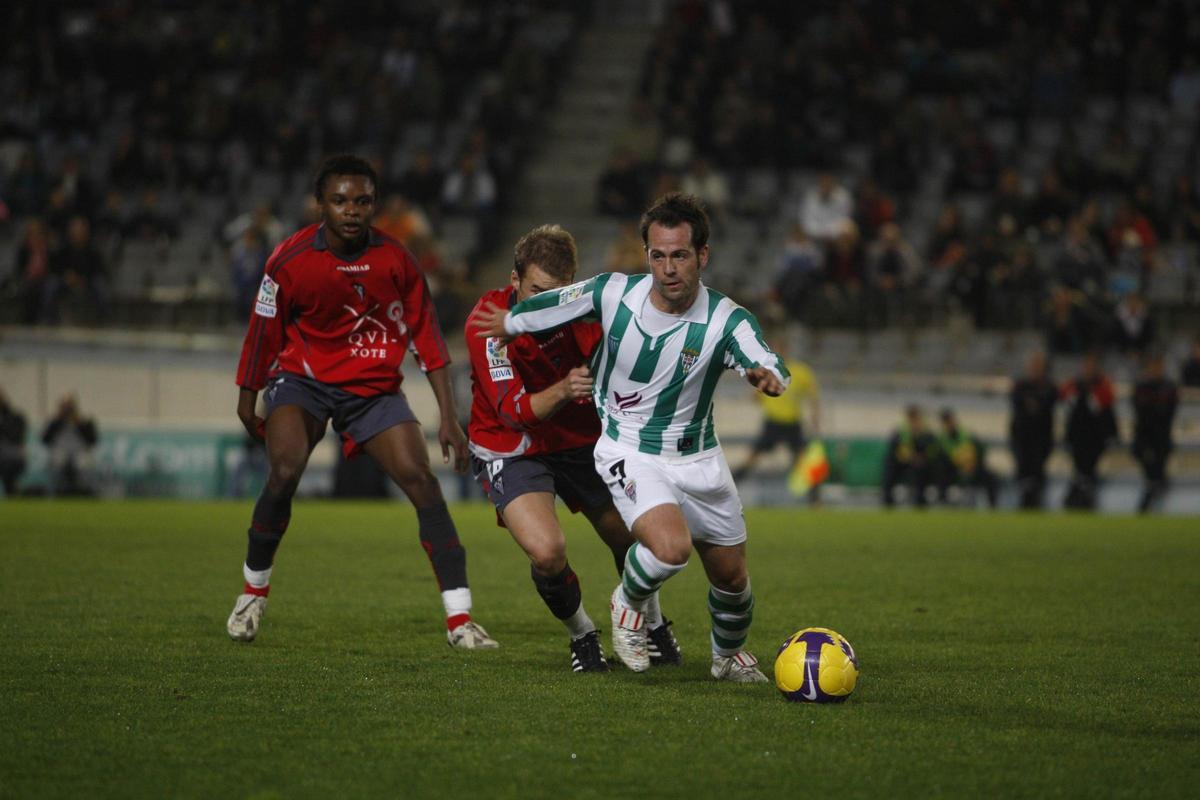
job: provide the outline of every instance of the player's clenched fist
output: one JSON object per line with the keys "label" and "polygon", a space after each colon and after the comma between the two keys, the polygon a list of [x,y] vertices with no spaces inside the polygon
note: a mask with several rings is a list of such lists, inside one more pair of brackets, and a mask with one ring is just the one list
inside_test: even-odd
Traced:
{"label": "player's clenched fist", "polygon": [[561,382],[565,398],[569,400],[579,400],[591,397],[594,382],[588,366],[580,366],[572,369]]}
{"label": "player's clenched fist", "polygon": [[760,366],[746,370],[746,377],[750,384],[763,393],[773,397],[781,395],[786,388],[782,381],[767,367]]}

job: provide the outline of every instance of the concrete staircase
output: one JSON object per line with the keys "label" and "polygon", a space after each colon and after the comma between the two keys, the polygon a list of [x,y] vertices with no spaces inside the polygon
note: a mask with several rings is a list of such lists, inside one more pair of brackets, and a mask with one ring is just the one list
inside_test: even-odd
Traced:
{"label": "concrete staircase", "polygon": [[489,286],[505,282],[511,267],[511,247],[520,236],[537,225],[557,222],[575,235],[580,253],[580,277],[587,277],[601,269],[606,249],[616,233],[616,223],[599,216],[595,210],[596,184],[612,150],[615,139],[627,123],[644,56],[652,40],[655,26],[647,19],[646,4],[634,0],[599,3],[594,17],[579,40],[579,50],[562,87],[559,102],[546,118],[541,143],[520,181],[514,205],[503,225],[500,248],[484,266],[482,280]]}

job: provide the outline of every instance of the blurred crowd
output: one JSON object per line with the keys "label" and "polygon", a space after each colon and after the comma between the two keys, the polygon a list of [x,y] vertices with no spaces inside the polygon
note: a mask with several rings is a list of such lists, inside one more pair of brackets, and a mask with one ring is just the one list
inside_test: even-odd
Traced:
{"label": "blurred crowd", "polygon": [[[598,211],[621,219],[635,216],[649,197],[676,187],[707,201],[718,237],[731,217],[759,222],[759,234],[747,249],[749,270],[772,257],[757,251],[771,226],[788,230],[772,293],[780,312],[809,324],[871,327],[938,323],[955,313],[981,328],[1042,327],[1051,352],[1081,354],[1097,345],[1144,351],[1158,336],[1155,305],[1200,305],[1200,195],[1195,178],[1200,170],[1200,6],[1192,0],[1025,3],[734,3],[727,0],[686,0],[668,5],[644,64],[638,99],[596,190]],[[609,267],[639,269],[615,245]]]}
{"label": "blurred crowd", "polygon": [[[193,232],[215,261],[229,257],[229,294],[244,294],[244,274],[257,268],[275,243],[306,217],[287,205],[308,192],[308,176],[322,154],[351,149],[374,160],[392,193],[380,222],[408,243],[426,268],[436,272],[441,258],[438,237],[448,216],[468,221],[474,241],[466,254],[468,271],[491,245],[515,175],[530,142],[526,129],[552,99],[561,66],[590,4],[536,0],[491,4],[457,0],[436,4],[412,0],[345,7],[330,1],[225,2],[190,5],[136,3],[14,4],[0,33],[0,241],[15,240],[11,269],[0,269],[5,309],[26,323],[59,321],[64,299],[81,308],[84,322],[102,322],[109,313],[113,286],[128,241],[159,243],[163,262],[172,242]],[[157,279],[152,268],[144,278],[148,289]]]}

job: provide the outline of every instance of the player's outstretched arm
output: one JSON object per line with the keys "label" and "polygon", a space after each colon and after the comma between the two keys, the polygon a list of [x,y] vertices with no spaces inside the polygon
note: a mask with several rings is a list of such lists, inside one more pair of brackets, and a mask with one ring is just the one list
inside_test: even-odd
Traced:
{"label": "player's outstretched arm", "polygon": [[261,442],[265,440],[265,420],[255,414],[258,391],[242,387],[239,392],[237,408],[237,415],[249,435],[254,439]]}
{"label": "player's outstretched arm", "polygon": [[460,474],[466,473],[469,462],[469,452],[467,438],[458,420],[458,416],[447,367],[430,370],[426,375],[437,400],[441,414],[438,437],[443,456],[443,463],[449,463],[453,451],[455,471]]}
{"label": "player's outstretched arm", "polygon": [[587,316],[599,316],[599,298],[608,282],[616,277],[622,280],[626,277],[612,273],[604,273],[589,279],[554,290],[542,292],[519,303],[507,313],[490,302],[477,310],[472,324],[478,337],[502,337],[506,342],[520,334],[546,331]]}
{"label": "player's outstretched arm", "polygon": [[515,337],[508,334],[505,329],[504,320],[507,314],[507,310],[489,301],[483,304],[474,314],[471,324],[477,338],[500,338],[505,344]]}

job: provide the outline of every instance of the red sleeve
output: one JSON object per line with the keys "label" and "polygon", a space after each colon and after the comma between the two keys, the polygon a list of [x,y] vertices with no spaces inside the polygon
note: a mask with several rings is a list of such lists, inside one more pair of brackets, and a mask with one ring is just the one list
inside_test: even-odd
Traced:
{"label": "red sleeve", "polygon": [[283,279],[282,271],[276,269],[274,278],[270,275],[277,265],[273,258],[268,262],[252,312],[237,371],[237,384],[243,388],[259,391],[265,386],[267,374],[283,346],[285,322],[289,315],[288,295],[280,283]]}
{"label": "red sleeve", "polygon": [[597,322],[580,322],[573,323],[573,330],[577,347],[585,360],[590,360],[597,344],[601,341],[603,334],[601,325]]}
{"label": "red sleeve", "polygon": [[475,335],[471,323],[475,315],[474,310],[466,322],[466,342],[476,385],[491,409],[495,411],[501,423],[507,427],[517,430],[525,430],[536,426],[542,422],[533,412],[525,386],[519,372],[515,368],[509,355],[511,343],[507,346],[503,345],[498,338],[483,338]]}
{"label": "red sleeve", "polygon": [[451,361],[445,341],[440,330],[440,326],[427,283],[412,257],[405,251],[401,251],[405,284],[402,289],[403,317],[410,336],[410,349],[414,354],[422,371],[427,372],[448,366]]}

